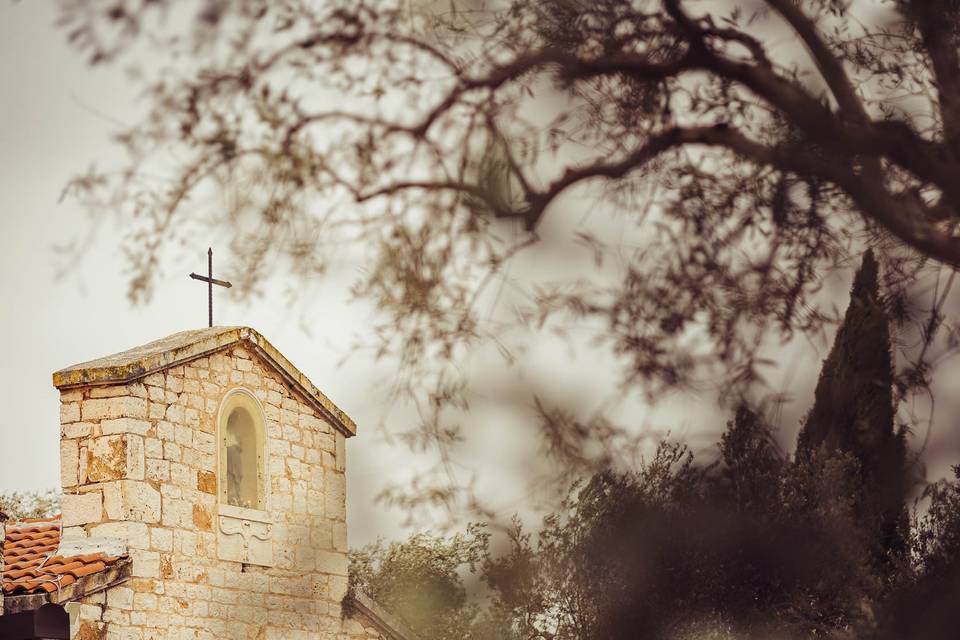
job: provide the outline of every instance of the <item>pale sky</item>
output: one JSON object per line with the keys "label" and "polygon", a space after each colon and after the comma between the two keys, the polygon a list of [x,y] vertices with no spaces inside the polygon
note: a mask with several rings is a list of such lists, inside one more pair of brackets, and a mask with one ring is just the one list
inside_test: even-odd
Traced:
{"label": "pale sky", "polygon": [[[55,2],[0,3],[0,296],[6,305],[0,317],[4,364],[0,371],[0,389],[6,405],[0,421],[0,490],[40,489],[58,486],[59,397],[51,382],[51,372],[68,365],[110,354],[189,328],[206,327],[206,286],[187,278],[190,271],[205,272],[207,245],[214,247],[215,276],[230,280],[230,274],[217,269],[229,263],[228,247],[217,237],[197,237],[162,266],[155,297],[147,307],[132,308],[126,297],[127,282],[120,248],[124,230],[105,224],[94,228],[89,217],[71,200],[58,201],[66,181],[94,161],[102,167],[120,159],[109,137],[121,125],[134,124],[139,103],[118,67],[92,69],[66,46],[64,35],[54,28]],[[404,514],[379,505],[374,498],[388,482],[402,482],[421,463],[402,445],[387,445],[380,430],[391,370],[349,350],[354,338],[370,320],[364,305],[350,303],[347,288],[355,273],[350,265],[305,285],[302,301],[288,309],[284,282],[270,283],[268,296],[246,305],[234,302],[229,291],[215,291],[215,322],[220,325],[249,325],[258,330],[357,422],[360,434],[348,442],[348,517],[351,546],[401,534]],[[501,518],[528,506],[533,495],[529,485],[530,461],[539,454],[535,441],[518,437],[515,418],[489,407],[477,414],[469,463],[477,473],[477,488],[487,495]],[[546,382],[581,398],[600,398],[616,377],[595,362],[581,361],[560,350],[542,346],[527,353],[531,369],[550,370]],[[825,354],[822,345],[802,344],[782,353],[783,362],[803,361],[791,381],[798,400],[784,419],[782,440],[791,439],[811,397],[818,363]],[[726,420],[700,399],[680,396],[674,403],[673,437],[693,437],[696,449],[710,446]],[[934,435],[933,444],[941,456],[930,463],[938,474],[960,459],[960,430],[955,419],[947,419]],[[56,248],[73,242],[87,249],[81,261],[70,262],[72,255]],[[387,429],[411,427],[402,416],[391,414]],[[645,424],[648,415],[630,415],[633,424]]]}
{"label": "pale sky", "polygon": [[[109,215],[97,226],[73,199],[59,199],[66,182],[93,162],[104,168],[123,159],[109,137],[119,129],[134,123],[142,103],[119,67],[91,68],[67,46],[63,33],[54,28],[55,2],[0,2],[0,197],[0,298],[8,303],[0,318],[5,366],[0,369],[0,387],[8,405],[0,420],[0,491],[59,487],[59,399],[50,379],[52,372],[69,365],[121,351],[182,330],[207,326],[206,286],[187,277],[191,271],[206,272],[206,247],[213,246],[215,276],[228,280],[229,247],[217,235],[196,238],[162,265],[152,302],[135,308],[126,300],[127,280],[121,246],[125,231]],[[268,295],[247,305],[232,301],[230,291],[215,290],[214,319],[217,325],[248,325],[259,331],[358,423],[358,435],[348,441],[348,518],[351,546],[432,526],[428,521],[406,522],[406,514],[377,502],[376,497],[389,483],[403,483],[429,462],[384,437],[415,426],[401,411],[386,412],[392,369],[350,349],[371,319],[364,305],[350,301],[348,288],[357,274],[354,266],[347,265],[320,279],[294,284],[302,293],[290,309],[287,282],[268,282]],[[458,477],[474,482],[504,520],[531,503],[530,459],[538,454],[535,440],[518,436],[516,418],[507,410],[487,409],[476,412],[471,449],[464,462],[474,471]],[[85,248],[83,258],[73,263],[73,254],[58,248],[72,243]],[[550,352],[541,368],[556,369]],[[606,379],[592,376],[599,393]],[[571,389],[586,390],[569,379]]]}
{"label": "pale sky", "polygon": [[[91,69],[67,47],[62,33],[54,29],[55,2],[0,2],[0,297],[6,304],[0,318],[4,365],[0,370],[0,385],[6,407],[0,420],[0,490],[38,489],[59,486],[59,400],[51,381],[52,372],[71,364],[114,353],[181,330],[206,326],[206,286],[188,278],[189,271],[206,272],[206,246],[213,245],[215,276],[230,278],[216,267],[227,264],[226,247],[217,245],[218,238],[196,238],[195,244],[178,249],[176,262],[163,265],[154,300],[147,307],[133,308],[125,297],[127,282],[120,247],[123,230],[104,224],[97,228],[73,200],[57,201],[67,180],[95,160],[100,167],[120,158],[109,140],[118,123],[133,124],[138,102],[119,68]],[[366,315],[361,306],[348,304],[349,272],[313,284],[308,290],[313,298],[300,309],[287,310],[281,282],[272,294],[247,306],[233,303],[229,292],[215,291],[215,322],[220,325],[248,325],[256,328],[359,424],[359,435],[348,442],[350,544],[361,544],[381,534],[395,535],[402,516],[375,504],[374,497],[383,487],[382,476],[401,479],[404,466],[391,461],[396,456],[412,459],[406,451],[385,446],[377,433],[382,403],[371,397],[376,379],[390,371],[350,359],[338,368]],[[56,248],[75,241],[88,248],[80,262],[69,264],[70,254]]]}

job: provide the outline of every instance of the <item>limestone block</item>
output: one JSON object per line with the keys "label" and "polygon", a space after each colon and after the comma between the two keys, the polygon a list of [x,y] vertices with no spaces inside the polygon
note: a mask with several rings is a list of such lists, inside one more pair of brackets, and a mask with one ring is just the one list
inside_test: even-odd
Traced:
{"label": "limestone block", "polygon": [[149,410],[148,417],[152,420],[156,420],[161,419],[165,416],[166,410],[166,405],[162,403],[154,402],[149,402]]}
{"label": "limestone block", "polygon": [[199,470],[197,472],[197,480],[196,485],[198,490],[209,494],[216,495],[217,491],[217,483],[215,473],[211,471]]}
{"label": "limestone block", "polygon": [[345,471],[346,467],[346,456],[345,437],[339,430],[336,434],[335,467],[337,471]]}
{"label": "limestone block", "polygon": [[175,428],[175,436],[174,438],[176,443],[183,446],[191,446],[193,438],[193,430],[186,426],[176,425]]}
{"label": "limestone block", "polygon": [[106,418],[121,418],[125,417],[136,418],[146,418],[148,414],[147,399],[131,396],[117,396],[119,397],[91,399],[86,400],[81,403],[81,415],[83,420],[98,420]]}
{"label": "limestone block", "polygon": [[165,418],[169,421],[175,423],[183,423],[184,417],[184,407],[174,404],[172,404],[167,407]]}
{"label": "limestone block", "polygon": [[61,424],[76,422],[80,421],[81,414],[80,403],[76,402],[71,403],[65,403],[60,405],[60,420]]}
{"label": "limestone block", "polygon": [[189,529],[193,529],[192,514],[192,504],[184,500],[173,498],[167,498],[165,495],[162,500],[162,522],[164,526]]}
{"label": "limestone block", "polygon": [[112,588],[107,591],[107,602],[108,608],[112,608],[129,610],[133,608],[133,601],[134,593],[132,589],[122,585],[119,585]]}
{"label": "limestone block", "polygon": [[63,391],[61,392],[60,399],[62,403],[76,402],[83,399],[83,390],[79,389],[72,389],[74,390]]}
{"label": "limestone block", "polygon": [[299,416],[299,426],[302,428],[309,429],[317,432],[324,433],[330,432],[329,426],[325,421],[321,420],[311,413],[301,413]]}
{"label": "limestone block", "polygon": [[107,522],[91,526],[88,534],[92,537],[116,538],[126,543],[129,549],[143,549],[149,547],[149,528],[147,524],[133,521],[122,521],[118,522]]}
{"label": "limestone block", "polygon": [[89,482],[99,482],[120,479],[143,479],[145,467],[144,462],[144,446],[142,437],[134,434],[116,434],[90,439],[85,458],[82,463],[84,467],[84,473],[80,474]]}
{"label": "limestone block", "polygon": [[272,404],[268,404],[263,407],[265,416],[268,421],[279,421],[281,416],[281,409]]}
{"label": "limestone block", "polygon": [[328,587],[328,594],[331,601],[339,603],[346,595],[348,587],[348,581],[346,575],[334,575],[329,578]]}
{"label": "limestone block", "polygon": [[151,430],[151,423],[144,420],[129,418],[118,418],[116,419],[106,419],[101,421],[101,435],[110,435],[120,433],[134,433],[140,435],[145,435]]}
{"label": "limestone block", "polygon": [[132,394],[126,385],[112,385],[110,386],[106,386],[94,387],[89,390],[89,398],[105,398],[130,395]]}
{"label": "limestone block", "polygon": [[159,372],[146,376],[142,381],[147,385],[162,387],[165,386],[165,377],[163,372]]}
{"label": "limestone block", "polygon": [[157,527],[155,527],[150,529],[151,549],[159,551],[171,551],[173,546],[173,530]]}
{"label": "limestone block", "polygon": [[110,520],[130,520],[149,523],[156,523],[160,521],[161,507],[161,494],[149,484],[143,481],[125,480],[114,481],[103,486],[104,508]]}
{"label": "limestone block", "polygon": [[133,562],[132,572],[132,576],[146,578],[160,578],[160,556],[159,552],[130,549],[129,554]]}
{"label": "limestone block", "polygon": [[344,474],[327,468],[325,475],[325,485],[326,495],[325,514],[327,518],[338,520],[345,520],[346,513],[345,496],[345,478]]}
{"label": "limestone block", "polygon": [[157,403],[165,403],[165,391],[163,388],[155,386],[147,386],[148,392],[148,397],[150,401]]}
{"label": "limestone block", "polygon": [[322,573],[332,574],[346,576],[348,569],[348,558],[345,552],[316,551],[316,570]]}
{"label": "limestone block", "polygon": [[61,430],[62,437],[67,438],[81,438],[88,437],[93,434],[95,423],[87,422],[76,422],[78,423],[73,423],[62,425]]}
{"label": "limestone block", "polygon": [[211,454],[215,454],[216,450],[216,440],[213,434],[202,432],[194,432],[194,447],[202,453]]}
{"label": "limestone block", "polygon": [[346,523],[334,523],[332,527],[333,545],[335,550],[346,552],[348,548],[347,527]]}
{"label": "limestone block", "polygon": [[77,440],[69,440],[63,439],[60,443],[61,481],[61,486],[64,488],[76,486],[79,481],[79,445]]}
{"label": "limestone block", "polygon": [[79,618],[83,620],[96,621],[100,619],[102,613],[102,609],[99,605],[83,603],[79,603],[78,612]]}
{"label": "limestone block", "polygon": [[69,527],[101,522],[103,520],[102,497],[99,491],[80,494],[64,494],[61,499],[62,521],[62,527]]}
{"label": "limestone block", "polygon": [[61,524],[61,540],[63,541],[81,539],[85,538],[87,534],[83,526],[63,527]]}
{"label": "limestone block", "polygon": [[175,427],[171,422],[161,421],[156,424],[158,438],[165,441],[172,441],[175,437]]}
{"label": "limestone block", "polygon": [[156,482],[165,482],[169,480],[170,476],[170,462],[166,460],[148,459],[145,462],[145,479]]}
{"label": "limestone block", "polygon": [[145,447],[145,454],[146,458],[163,459],[163,442],[157,438],[154,438],[146,438],[144,443]]}
{"label": "limestone block", "polygon": [[198,531],[212,531],[213,525],[213,517],[210,511],[210,509],[200,504],[192,504],[192,522]]}

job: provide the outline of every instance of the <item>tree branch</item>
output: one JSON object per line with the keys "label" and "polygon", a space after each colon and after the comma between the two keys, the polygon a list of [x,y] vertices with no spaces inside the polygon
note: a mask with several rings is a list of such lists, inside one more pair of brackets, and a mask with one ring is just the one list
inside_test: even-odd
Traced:
{"label": "tree branch", "polygon": [[869,118],[859,97],[850,81],[842,64],[829,48],[819,34],[815,23],[802,10],[793,0],[766,0],[767,4],[780,14],[800,37],[813,59],[818,70],[833,94],[842,112],[852,119],[859,122],[868,122]]}
{"label": "tree branch", "polygon": [[926,52],[932,64],[934,82],[936,86],[945,137],[954,153],[960,155],[960,59],[958,59],[958,43],[954,33],[952,21],[960,17],[960,13],[954,8],[954,15],[950,16],[941,3],[925,0],[921,3],[913,2],[909,3],[910,15],[916,22]]}

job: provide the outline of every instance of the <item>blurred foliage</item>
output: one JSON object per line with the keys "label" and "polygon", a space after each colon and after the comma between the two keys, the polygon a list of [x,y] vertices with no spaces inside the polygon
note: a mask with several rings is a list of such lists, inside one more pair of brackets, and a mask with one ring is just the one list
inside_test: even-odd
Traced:
{"label": "blurred foliage", "polygon": [[352,556],[351,583],[380,599],[423,638],[562,640],[610,639],[913,638],[935,640],[954,639],[960,613],[955,605],[960,597],[960,480],[940,482],[929,489],[930,509],[917,509],[907,548],[889,548],[894,569],[874,563],[874,542],[883,532],[866,528],[855,507],[861,490],[856,461],[843,453],[792,461],[773,451],[767,428],[748,410],[740,410],[723,435],[720,462],[699,467],[684,446],[666,442],[635,472],[600,472],[584,483],[574,483],[562,508],[546,517],[536,535],[517,522],[493,543],[476,524],[466,534],[447,538],[419,534],[406,541],[368,547]]}
{"label": "blurred foliage", "polygon": [[627,451],[638,428],[609,415],[584,416],[583,402],[538,388],[522,357],[533,343],[554,331],[617,373],[609,402],[654,402],[674,390],[706,391],[732,406],[741,399],[779,401],[767,380],[784,365],[772,354],[796,338],[824,342],[839,316],[829,283],[871,245],[882,268],[881,296],[896,329],[896,409],[927,395],[934,372],[960,345],[947,303],[960,255],[954,232],[960,213],[960,69],[954,0],[859,1],[521,0],[418,2],[411,0],[247,1],[63,0],[58,21],[70,43],[94,65],[118,65],[145,91],[145,116],[115,136],[127,159],[117,167],[91,167],[66,187],[99,221],[111,215],[125,232],[132,301],[146,302],[162,270],[166,250],[214,230],[228,236],[236,294],[255,297],[273,275],[290,284],[291,297],[309,299],[300,286],[348,257],[362,265],[353,290],[379,312],[358,336],[359,345],[395,366],[392,395],[417,414],[418,427],[400,435],[416,450],[438,453],[436,471],[411,490],[384,494],[406,509],[419,500],[450,506],[465,488],[448,452],[464,439],[463,414],[485,398],[477,378],[505,380],[507,400],[543,437],[562,468],[600,467]]}
{"label": "blurred foliage", "polygon": [[[854,280],[849,308],[823,369],[814,404],[800,434],[795,458],[781,454],[762,415],[741,404],[721,435],[717,461],[700,465],[686,446],[662,441],[654,455],[633,471],[605,470],[572,485],[560,509],[546,517],[535,538],[516,521],[507,532],[508,548],[491,553],[488,536],[474,524],[465,536],[442,539],[420,534],[406,542],[366,548],[351,565],[352,582],[376,597],[380,593],[425,638],[509,638],[538,640],[748,638],[955,638],[960,614],[960,465],[956,481],[941,481],[926,489],[927,510],[915,506],[911,527],[906,489],[912,472],[905,460],[902,432],[895,429],[889,322],[879,302],[877,263],[869,252]],[[470,601],[463,584],[464,575],[477,576],[487,588]],[[435,626],[438,618],[455,622],[440,632]]]}
{"label": "blurred foliage", "polygon": [[54,489],[23,491],[8,491],[0,492],[0,513],[6,514],[9,520],[13,521],[24,518],[40,518],[53,516],[60,512],[60,503],[61,491]]}
{"label": "blurred foliage", "polygon": [[423,533],[414,536],[403,542],[395,542],[385,545],[380,541],[350,553],[350,589],[362,592],[373,598],[382,606],[405,621],[417,635],[427,638],[458,640],[465,638],[464,633],[477,613],[476,607],[468,604],[466,591],[459,571],[464,568],[474,572],[484,557],[489,535],[480,527],[472,524],[466,532],[447,539]]}

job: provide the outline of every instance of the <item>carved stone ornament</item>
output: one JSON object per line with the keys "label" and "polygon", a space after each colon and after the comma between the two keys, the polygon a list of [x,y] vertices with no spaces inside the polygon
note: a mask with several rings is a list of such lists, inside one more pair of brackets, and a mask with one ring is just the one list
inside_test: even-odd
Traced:
{"label": "carved stone ornament", "polygon": [[217,532],[218,548],[218,557],[223,560],[234,561],[263,566],[273,566],[273,545],[272,541],[273,525],[267,512],[228,505],[220,504],[219,508]]}

